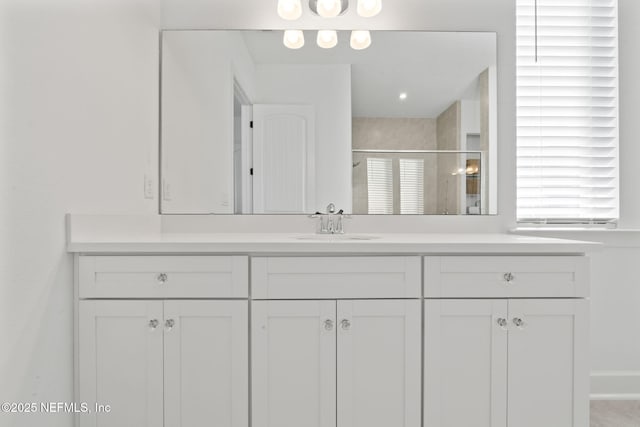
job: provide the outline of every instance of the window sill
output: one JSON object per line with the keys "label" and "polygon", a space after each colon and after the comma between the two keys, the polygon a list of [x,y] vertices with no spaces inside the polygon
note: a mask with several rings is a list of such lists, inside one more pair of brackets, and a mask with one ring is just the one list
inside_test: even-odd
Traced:
{"label": "window sill", "polygon": [[539,226],[535,227],[529,226],[519,226],[509,230],[510,233],[514,234],[534,236],[598,242],[609,248],[640,248],[640,229],[636,228],[608,228],[600,227],[596,228],[582,227],[547,227]]}

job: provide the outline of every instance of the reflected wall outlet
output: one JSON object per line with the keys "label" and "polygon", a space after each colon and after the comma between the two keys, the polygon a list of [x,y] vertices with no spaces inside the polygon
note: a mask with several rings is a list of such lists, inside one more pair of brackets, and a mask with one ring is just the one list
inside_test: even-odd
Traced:
{"label": "reflected wall outlet", "polygon": [[146,174],[145,173],[144,180],[144,195],[145,199],[154,199],[154,181]]}

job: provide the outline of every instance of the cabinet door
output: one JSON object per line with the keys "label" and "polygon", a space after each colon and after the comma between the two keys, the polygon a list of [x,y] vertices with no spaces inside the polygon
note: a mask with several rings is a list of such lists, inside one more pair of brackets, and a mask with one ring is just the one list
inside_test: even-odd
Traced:
{"label": "cabinet door", "polygon": [[164,368],[165,426],[176,427],[199,427],[205,425],[220,427],[248,427],[248,301],[166,301],[164,308]]}
{"label": "cabinet door", "polygon": [[419,427],[421,420],[421,333],[420,300],[356,300],[352,301],[338,301],[337,309],[338,359],[338,383],[337,418],[339,427]]}
{"label": "cabinet door", "polygon": [[336,344],[335,327],[336,301],[253,301],[252,306],[252,427],[336,427]]}
{"label": "cabinet door", "polygon": [[424,366],[424,425],[430,427],[459,427],[463,426],[486,427],[506,427],[507,383],[507,301],[501,300],[426,300],[424,310],[425,315]]}
{"label": "cabinet door", "polygon": [[[79,400],[88,404],[93,413],[80,415],[80,427],[163,427],[163,330],[162,326],[163,308],[161,301],[79,301]],[[110,406],[111,412],[94,412],[95,403]]]}
{"label": "cabinet door", "polygon": [[545,300],[509,300],[509,346],[508,355],[509,401],[508,418],[509,426],[518,427],[534,427],[547,426],[580,427],[588,425],[589,398],[588,347],[588,302],[584,300]]}

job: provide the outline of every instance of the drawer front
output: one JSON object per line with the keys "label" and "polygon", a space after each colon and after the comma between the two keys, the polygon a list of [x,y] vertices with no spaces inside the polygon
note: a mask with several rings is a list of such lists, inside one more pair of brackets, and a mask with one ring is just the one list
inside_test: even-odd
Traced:
{"label": "drawer front", "polygon": [[460,298],[469,297],[483,298],[554,297],[587,297],[589,292],[588,272],[589,268],[588,258],[584,256],[444,256],[440,257],[425,257],[424,272],[425,298]]}
{"label": "drawer front", "polygon": [[79,298],[248,298],[248,257],[244,256],[79,256]]}
{"label": "drawer front", "polygon": [[421,294],[421,257],[399,257],[274,257],[252,258],[252,298],[257,299],[329,299],[352,298],[419,298]]}

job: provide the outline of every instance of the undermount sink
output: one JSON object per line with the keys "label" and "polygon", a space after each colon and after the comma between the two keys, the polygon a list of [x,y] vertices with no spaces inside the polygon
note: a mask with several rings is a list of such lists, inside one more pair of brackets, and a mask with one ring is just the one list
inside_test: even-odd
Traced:
{"label": "undermount sink", "polygon": [[380,236],[367,235],[345,234],[315,234],[311,235],[303,235],[293,237],[298,240],[326,241],[361,241],[372,240],[380,238]]}

